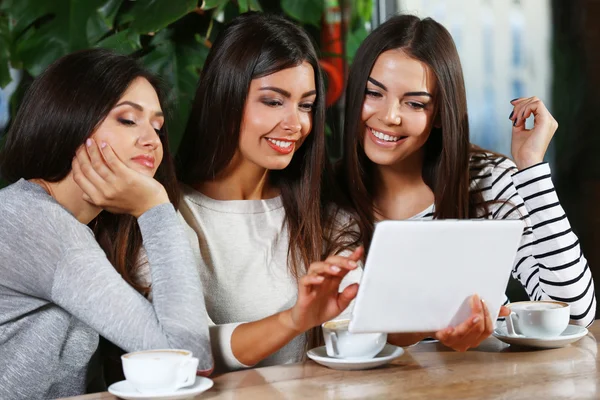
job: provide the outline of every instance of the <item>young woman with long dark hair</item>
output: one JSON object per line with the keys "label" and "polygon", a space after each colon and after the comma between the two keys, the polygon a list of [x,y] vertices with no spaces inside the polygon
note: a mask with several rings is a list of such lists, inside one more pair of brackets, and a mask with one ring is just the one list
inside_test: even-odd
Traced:
{"label": "young woman with long dark hair", "polygon": [[[190,350],[201,360],[199,368],[207,374],[212,367],[207,319],[200,281],[188,239],[174,207],[178,198],[177,185],[169,152],[159,87],[155,78],[144,70],[131,58],[100,49],[75,52],[56,61],[32,83],[13,122],[0,157],[0,172],[12,184],[0,191],[0,372],[0,398],[55,398],[85,394],[89,363],[101,335],[126,351],[160,348],[181,348]],[[140,263],[145,261],[151,271],[153,303],[143,296],[148,290],[135,280]]]}
{"label": "young woman with long dark hair", "polygon": [[[471,218],[522,219],[526,225],[512,275],[521,282],[532,300],[556,300],[570,303],[572,323],[588,325],[594,320],[596,302],[591,273],[554,190],[548,164],[542,161],[547,147],[558,125],[541,101],[537,97],[514,99],[510,121],[512,125],[512,153],[514,161],[478,148],[470,144],[464,79],[458,54],[450,33],[434,19],[404,15],[391,18],[370,34],[358,50],[350,72],[347,91],[344,156],[337,170],[346,196],[340,203],[355,214],[361,233],[355,239],[368,249],[376,221],[388,219],[464,219]],[[477,314],[455,329],[449,328],[436,334],[443,342],[459,350],[474,346],[491,333],[492,323],[483,324]],[[423,338],[424,334],[390,335],[391,343],[406,344]],[[459,331],[472,339],[458,343],[451,336]],[[526,129],[525,120],[533,115],[535,119],[534,128]]]}
{"label": "young woman with long dark hair", "polygon": [[256,365],[260,366],[301,361],[308,343],[313,344],[320,338],[315,327],[343,312],[356,294],[360,271],[357,265],[362,249],[340,255],[341,245],[332,235],[341,218],[327,208],[326,200],[333,185],[325,147],[324,119],[325,107],[323,80],[314,48],[307,34],[294,24],[278,16],[248,12],[233,20],[214,43],[201,75],[190,119],[181,145],[179,178],[185,184],[180,212],[195,232],[192,239],[199,244],[198,258],[209,316],[212,320],[211,337],[217,370],[228,370]]}

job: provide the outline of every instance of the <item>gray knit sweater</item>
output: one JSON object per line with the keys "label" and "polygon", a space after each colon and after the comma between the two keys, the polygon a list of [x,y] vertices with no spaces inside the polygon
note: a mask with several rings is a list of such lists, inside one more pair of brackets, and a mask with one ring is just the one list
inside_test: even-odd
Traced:
{"label": "gray knit sweater", "polygon": [[200,360],[199,369],[206,370],[212,367],[207,320],[201,284],[187,237],[171,204],[158,205],[138,218],[152,275],[153,304],[148,301],[121,278],[98,245],[91,230],[79,221],[36,184],[21,180],[0,191],[0,399],[36,399],[65,397],[84,393],[88,363],[97,346],[99,333],[126,351],[159,348],[179,348],[191,350]]}

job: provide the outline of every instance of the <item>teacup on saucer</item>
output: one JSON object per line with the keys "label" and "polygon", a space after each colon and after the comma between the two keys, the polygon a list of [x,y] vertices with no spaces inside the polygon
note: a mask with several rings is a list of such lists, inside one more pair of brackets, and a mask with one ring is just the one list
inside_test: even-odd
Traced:
{"label": "teacup on saucer", "polygon": [[124,375],[129,384],[139,392],[145,394],[151,394],[172,392],[178,389],[194,384],[199,360],[193,357],[191,352],[186,350],[165,349],[163,350],[154,350],[140,351],[126,354],[121,357]]}
{"label": "teacup on saucer", "polygon": [[190,399],[211,388],[214,384],[211,379],[197,376],[193,385],[170,392],[166,392],[155,394],[142,394],[126,380],[112,384],[108,389],[109,393],[121,399],[128,400],[177,400]]}
{"label": "teacup on saucer", "polygon": [[350,320],[346,319],[340,320],[329,321],[323,324],[322,327],[326,350],[329,357],[344,359],[362,359],[375,357],[383,349],[387,342],[387,333],[351,333],[348,329]]}
{"label": "teacup on saucer", "polygon": [[508,334],[515,337],[520,336],[535,338],[550,338],[559,336],[568,326],[570,317],[570,307],[567,303],[555,301],[524,301],[510,304],[506,306],[511,310],[511,314],[506,318],[506,326]]}
{"label": "teacup on saucer", "polygon": [[341,359],[328,356],[325,346],[318,347],[310,350],[307,352],[307,356],[312,360],[328,368],[339,370],[362,370],[375,368],[386,364],[403,355],[404,353],[404,349],[390,344],[386,344],[379,354],[372,358],[354,359]]}
{"label": "teacup on saucer", "polygon": [[584,327],[576,325],[568,325],[566,329],[558,336],[551,338],[533,338],[520,335],[521,336],[511,336],[507,331],[505,322],[500,322],[492,335],[501,341],[511,345],[518,346],[545,349],[559,348],[564,347],[579,340],[588,334],[588,330]]}

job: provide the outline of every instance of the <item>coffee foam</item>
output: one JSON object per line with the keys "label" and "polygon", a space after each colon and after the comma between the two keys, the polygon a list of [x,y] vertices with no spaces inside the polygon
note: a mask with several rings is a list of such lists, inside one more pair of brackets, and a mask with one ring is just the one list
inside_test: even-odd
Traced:
{"label": "coffee foam", "polygon": [[340,320],[338,321],[330,321],[325,323],[324,326],[325,328],[335,330],[347,330],[350,322],[349,320]]}
{"label": "coffee foam", "polygon": [[122,357],[132,359],[157,360],[162,360],[176,358],[190,355],[190,353],[185,351],[171,350],[151,350],[147,351],[144,351],[127,354]]}
{"label": "coffee foam", "polygon": [[530,302],[516,303],[510,306],[511,309],[516,310],[542,310],[557,309],[565,307],[565,305],[561,303],[556,302],[544,301],[538,302]]}

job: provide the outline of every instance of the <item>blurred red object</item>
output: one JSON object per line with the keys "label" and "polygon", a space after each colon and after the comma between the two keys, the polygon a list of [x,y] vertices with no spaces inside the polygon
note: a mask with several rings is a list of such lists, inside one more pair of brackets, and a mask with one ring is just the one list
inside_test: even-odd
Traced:
{"label": "blurred red object", "polygon": [[324,16],[322,24],[321,37],[321,46],[324,57],[320,60],[320,64],[327,76],[328,84],[326,98],[326,103],[327,107],[331,106],[339,99],[343,92],[344,88],[345,64],[343,48],[342,31],[342,13],[338,0],[326,0],[325,5]]}

